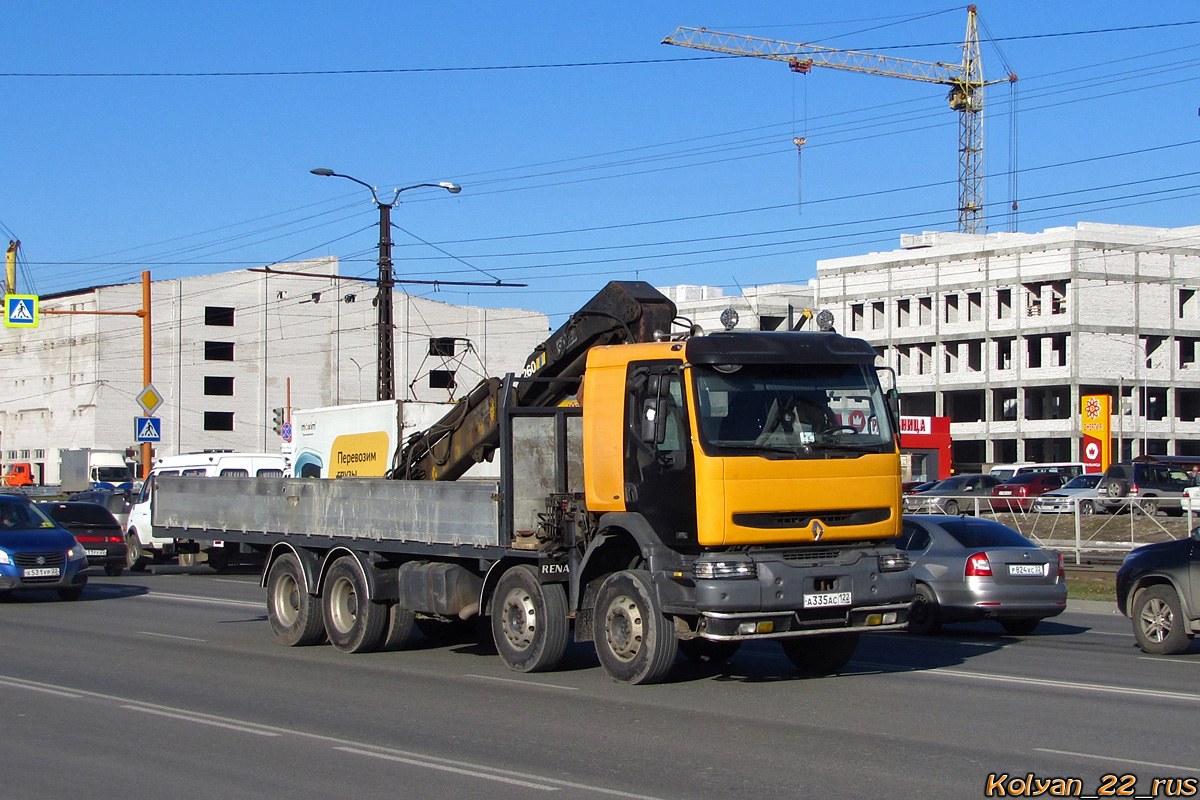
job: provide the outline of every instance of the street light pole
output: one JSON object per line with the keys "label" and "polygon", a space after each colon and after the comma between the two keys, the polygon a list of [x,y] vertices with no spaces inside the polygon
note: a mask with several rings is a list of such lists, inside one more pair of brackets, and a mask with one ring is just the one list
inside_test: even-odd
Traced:
{"label": "street light pole", "polygon": [[391,203],[380,201],[375,188],[359,179],[323,168],[309,170],[313,175],[345,178],[368,188],[379,211],[379,228],[377,298],[377,333],[378,347],[377,370],[377,400],[395,400],[393,289],[395,281],[392,271],[390,223],[390,210],[398,204],[399,195],[406,190],[425,187],[445,189],[455,195],[462,190],[458,184],[447,182],[417,184],[396,189]]}

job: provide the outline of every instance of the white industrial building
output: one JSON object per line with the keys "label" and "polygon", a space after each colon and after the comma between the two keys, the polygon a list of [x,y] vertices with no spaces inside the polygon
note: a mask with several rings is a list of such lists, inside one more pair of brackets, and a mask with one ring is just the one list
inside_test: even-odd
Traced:
{"label": "white industrial building", "polygon": [[[376,285],[339,277],[336,257],[274,266],[271,273],[251,270],[151,282],[152,382],[164,401],[154,414],[162,420],[162,442],[155,447],[158,455],[217,448],[277,451],[281,440],[272,429],[274,407],[307,408],[375,400],[377,385]],[[134,445],[135,417],[143,413],[135,398],[144,390],[142,321],[134,316],[44,313],[48,311],[133,312],[143,307],[140,283],[85,288],[42,297],[38,328],[6,328],[0,346],[0,461],[33,463],[47,484],[57,481],[58,450],[77,448],[123,449]],[[395,292],[394,296],[396,397],[444,401],[461,396],[485,376],[520,370],[532,349],[548,335],[548,317],[528,310],[463,307]]]}
{"label": "white industrial building", "polygon": [[960,470],[986,463],[1021,461],[1080,461],[1080,397],[1096,393],[1112,396],[1113,460],[1141,455],[1200,455],[1200,226],[1173,229],[1082,223],[1035,233],[964,234],[935,232],[901,237],[902,249],[818,262],[817,294],[820,307],[834,313],[839,332],[867,339],[878,349],[881,363],[897,371],[904,415],[950,417],[955,467]]}

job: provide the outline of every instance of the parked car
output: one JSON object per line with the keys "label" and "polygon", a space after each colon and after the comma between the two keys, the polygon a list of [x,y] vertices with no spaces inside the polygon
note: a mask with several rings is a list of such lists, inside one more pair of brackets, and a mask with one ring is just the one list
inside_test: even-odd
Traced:
{"label": "parked car", "polygon": [[1200,631],[1200,559],[1200,527],[1196,527],[1189,538],[1145,545],[1135,549],[1126,556],[1116,575],[1117,604],[1122,614],[1131,618],[1136,639],[1142,650],[1152,654],[1177,654],[1187,650],[1195,634]]}
{"label": "parked car", "polygon": [[973,513],[975,506],[974,498],[984,498],[980,507],[985,509],[989,507],[991,489],[1000,483],[998,479],[990,475],[974,474],[961,474],[940,481],[927,490],[903,497],[904,511],[908,513],[924,513],[956,515],[961,512]]}
{"label": "parked car", "polygon": [[905,516],[898,546],[910,557],[917,594],[909,616],[908,631],[922,635],[936,632],[943,623],[995,619],[1012,635],[1032,634],[1041,620],[1064,612],[1067,594],[1062,558],[1059,552],[1039,547],[1013,529],[993,520],[959,516],[921,516]]}
{"label": "parked car", "polygon": [[20,495],[0,494],[0,596],[15,590],[47,589],[56,591],[63,600],[78,600],[88,579],[88,562],[84,549],[68,531],[59,526],[30,500]]}
{"label": "parked car", "polygon": [[67,499],[72,502],[82,502],[99,504],[105,507],[116,519],[124,531],[127,526],[133,497],[132,491],[118,489],[116,490],[91,490],[70,495]]}
{"label": "parked car", "polygon": [[103,566],[106,574],[113,577],[120,576],[126,564],[127,548],[121,524],[105,506],[90,502],[47,502],[40,505],[60,526],[67,529],[84,548],[90,564]]}
{"label": "parked car", "polygon": [[1081,462],[1046,462],[1041,463],[1025,462],[1021,463],[1001,464],[993,465],[987,473],[994,476],[1004,483],[1020,474],[1028,472],[1054,472],[1062,476],[1065,482],[1085,472],[1085,465]]}
{"label": "parked car", "polygon": [[912,494],[926,490],[935,485],[938,481],[910,481],[902,483],[902,494]]}
{"label": "parked car", "polygon": [[1103,477],[1103,473],[1092,473],[1077,476],[1059,489],[1045,493],[1033,500],[1032,509],[1033,513],[1075,513],[1077,507],[1080,515],[1093,515],[1096,510],[1097,486]]}
{"label": "parked car", "polygon": [[1009,480],[994,487],[991,492],[991,510],[999,512],[1023,512],[1030,509],[1034,498],[1052,490],[1061,488],[1064,483],[1063,477],[1055,472],[1025,472],[1017,475]]}
{"label": "parked car", "polygon": [[1097,505],[1110,513],[1137,508],[1138,512],[1153,516],[1161,510],[1172,516],[1181,516],[1184,510],[1182,504],[1185,489],[1192,484],[1186,474],[1165,464],[1133,462],[1114,464],[1109,467],[1098,486]]}

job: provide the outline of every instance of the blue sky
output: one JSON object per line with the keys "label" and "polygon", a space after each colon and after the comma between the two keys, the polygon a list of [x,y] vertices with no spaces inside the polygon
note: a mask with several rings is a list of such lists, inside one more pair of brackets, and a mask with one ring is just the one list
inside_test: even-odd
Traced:
{"label": "blue sky", "polygon": [[[819,259],[896,248],[899,233],[956,229],[958,121],[941,86],[820,68],[800,77],[775,61],[710,55],[660,43],[678,24],[956,64],[967,21],[966,7],[924,2],[835,4],[670,2],[470,4],[288,3],[46,2],[9,6],[0,69],[7,114],[0,138],[0,233],[22,239],[21,291],[44,293],[136,279],[147,268],[156,280],[332,254],[343,258],[343,275],[374,275],[377,215],[366,190],[342,179],[314,177],[308,170],[326,166],[382,189],[447,179],[464,185],[461,195],[414,189],[393,213],[397,277],[527,283],[527,288],[411,289],[450,302],[537,309],[559,321],[609,279],[738,287],[809,280]],[[986,229],[1007,230],[1010,163],[1018,170],[1019,231],[1090,221],[1171,227],[1200,223],[1197,172],[1200,167],[1200,23],[1200,8],[1189,2],[1018,2],[979,4],[986,78],[1003,78],[1006,62],[1018,75],[1016,158],[1012,159],[1012,101],[1006,85],[987,89],[985,119]],[[792,137],[808,137],[800,155]]]}

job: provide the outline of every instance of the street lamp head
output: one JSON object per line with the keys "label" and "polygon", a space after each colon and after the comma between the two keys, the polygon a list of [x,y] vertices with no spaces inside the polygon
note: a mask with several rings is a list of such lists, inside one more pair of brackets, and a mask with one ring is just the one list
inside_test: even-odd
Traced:
{"label": "street lamp head", "polygon": [[451,194],[456,194],[460,192],[462,187],[455,183],[442,181],[438,185],[448,190]]}
{"label": "street lamp head", "polygon": [[322,176],[334,176],[335,174],[332,170],[325,168],[317,168],[310,170],[311,174]]}

